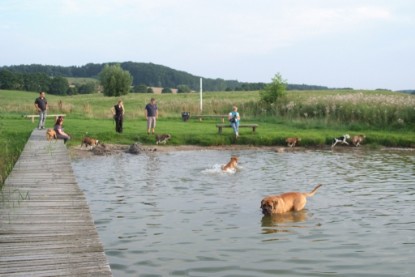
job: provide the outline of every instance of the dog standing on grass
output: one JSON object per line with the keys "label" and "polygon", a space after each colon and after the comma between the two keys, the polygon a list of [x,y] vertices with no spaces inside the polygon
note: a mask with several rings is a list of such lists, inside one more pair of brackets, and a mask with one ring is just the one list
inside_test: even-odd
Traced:
{"label": "dog standing on grass", "polygon": [[91,149],[97,146],[99,142],[99,140],[86,136],[87,137],[84,137],[81,143],[81,149],[84,144],[87,149],[89,147]]}
{"label": "dog standing on grass", "polygon": [[169,134],[163,134],[159,135],[156,135],[156,143],[157,145],[161,143],[166,144],[167,142],[171,137],[171,135]]}
{"label": "dog standing on grass", "polygon": [[313,196],[316,192],[318,188],[323,185],[319,184],[309,193],[293,192],[289,192],[278,195],[274,195],[265,197],[261,202],[261,206],[262,212],[265,215],[280,214],[292,211],[298,211],[302,210],[305,206],[307,201],[307,197]]}
{"label": "dog standing on grass", "polygon": [[286,139],[286,142],[289,147],[295,147],[297,143],[298,144],[301,140],[301,138],[295,137],[290,137]]}
{"label": "dog standing on grass", "polygon": [[366,137],[364,136],[366,135],[356,135],[352,137],[352,141],[353,145],[357,147],[360,146],[360,145]]}
{"label": "dog standing on grass", "polygon": [[333,142],[331,147],[333,148],[337,143],[341,143],[344,144],[349,145],[349,142],[348,144],[347,139],[350,139],[350,135],[348,134],[344,134],[343,136],[336,138],[333,139]]}

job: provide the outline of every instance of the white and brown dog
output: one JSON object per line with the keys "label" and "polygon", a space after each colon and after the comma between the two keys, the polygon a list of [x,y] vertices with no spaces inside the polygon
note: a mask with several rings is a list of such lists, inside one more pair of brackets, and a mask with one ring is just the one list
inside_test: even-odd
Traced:
{"label": "white and brown dog", "polygon": [[49,141],[53,139],[57,140],[55,139],[57,139],[57,135],[55,131],[54,130],[49,128],[48,130],[47,128],[46,135],[46,139]]}
{"label": "white and brown dog", "polygon": [[350,139],[350,135],[348,134],[344,134],[343,136],[336,138],[333,139],[333,142],[331,147],[333,148],[337,143],[341,143],[344,144],[349,145],[349,142],[348,144],[347,139]]}
{"label": "white and brown dog", "polygon": [[318,188],[323,185],[319,184],[309,193],[293,192],[289,192],[278,195],[268,196],[262,199],[260,208],[262,209],[262,213],[265,215],[280,214],[292,211],[298,211],[302,210],[305,206],[307,201],[307,197],[311,197],[315,194]]}
{"label": "white and brown dog", "polygon": [[238,161],[238,157],[234,156],[232,156],[230,160],[226,165],[222,165],[221,168],[223,171],[236,170]]}
{"label": "white and brown dog", "polygon": [[159,135],[156,135],[156,144],[160,144],[161,143],[166,144],[167,142],[171,137],[171,135],[169,134],[163,134]]}
{"label": "white and brown dog", "polygon": [[286,142],[289,147],[295,147],[297,143],[298,144],[301,140],[301,138],[295,137],[290,137],[286,139]]}
{"label": "white and brown dog", "polygon": [[87,137],[84,137],[81,143],[81,149],[84,144],[87,149],[89,147],[91,149],[97,146],[99,142],[99,140],[86,136]]}
{"label": "white and brown dog", "polygon": [[352,141],[353,145],[357,147],[360,146],[360,145],[366,137],[364,136],[366,135],[356,135],[352,137]]}

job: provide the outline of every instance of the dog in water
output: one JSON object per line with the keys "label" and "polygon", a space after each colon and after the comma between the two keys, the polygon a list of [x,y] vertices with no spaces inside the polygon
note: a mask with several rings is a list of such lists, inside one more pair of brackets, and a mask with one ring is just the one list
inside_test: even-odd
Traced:
{"label": "dog in water", "polygon": [[315,194],[318,188],[323,185],[319,184],[309,193],[293,192],[289,192],[278,195],[268,196],[262,199],[260,208],[262,209],[262,213],[265,215],[280,214],[292,211],[298,211],[302,210],[305,206],[307,201],[307,197],[311,197]]}
{"label": "dog in water", "polygon": [[161,143],[166,144],[167,142],[171,137],[171,135],[169,134],[163,134],[159,135],[156,135],[156,144],[160,144]]}
{"label": "dog in water", "polygon": [[84,144],[87,149],[89,147],[91,149],[97,146],[99,142],[99,140],[86,136],[87,137],[84,137],[81,143],[81,149]]}
{"label": "dog in water", "polygon": [[352,137],[352,141],[353,145],[357,147],[360,146],[360,145],[366,137],[364,136],[366,135],[356,135]]}
{"label": "dog in water", "polygon": [[238,157],[234,156],[232,156],[230,160],[226,165],[222,165],[221,168],[224,171],[232,170],[236,170],[238,161]]}
{"label": "dog in water", "polygon": [[348,134],[344,134],[343,136],[336,138],[333,139],[333,142],[331,147],[333,148],[337,143],[341,143],[344,144],[349,145],[349,142],[348,144],[347,139],[350,139],[350,135]]}
{"label": "dog in water", "polygon": [[57,140],[55,139],[57,139],[57,135],[55,131],[54,130],[49,128],[48,130],[47,128],[46,135],[46,139],[49,141],[53,139]]}
{"label": "dog in water", "polygon": [[286,139],[286,142],[289,147],[295,147],[296,143],[297,145],[300,140],[301,142],[301,138],[295,137],[290,137]]}

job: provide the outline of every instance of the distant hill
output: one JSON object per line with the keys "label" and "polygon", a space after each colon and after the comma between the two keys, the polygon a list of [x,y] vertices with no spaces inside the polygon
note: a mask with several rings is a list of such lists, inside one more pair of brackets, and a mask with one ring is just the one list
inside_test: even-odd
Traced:
{"label": "distant hill", "polygon": [[[201,76],[196,76],[183,71],[176,70],[168,67],[151,63],[126,62],[118,63],[111,62],[109,63],[97,64],[91,63],[81,66],[59,66],[34,64],[28,65],[16,65],[0,67],[0,70],[7,70],[11,72],[25,74],[42,73],[52,77],[97,78],[103,67],[107,64],[119,64],[124,70],[128,70],[133,77],[133,85],[143,85],[157,87],[176,88],[181,85],[187,85],[190,89],[198,91]],[[231,80],[203,78],[203,91],[233,91],[237,90],[241,91],[262,90],[266,84],[261,82],[256,83],[242,82],[235,80]],[[321,86],[288,84],[287,89],[306,90],[324,90],[329,88]]]}

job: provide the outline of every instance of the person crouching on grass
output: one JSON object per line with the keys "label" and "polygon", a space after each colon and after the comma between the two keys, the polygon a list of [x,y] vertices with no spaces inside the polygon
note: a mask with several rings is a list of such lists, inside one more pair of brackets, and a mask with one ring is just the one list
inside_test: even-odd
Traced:
{"label": "person crouching on grass", "polygon": [[228,118],[234,131],[236,138],[240,137],[239,136],[239,128],[240,116],[238,112],[238,109],[236,105],[233,106],[233,111],[229,113]]}

